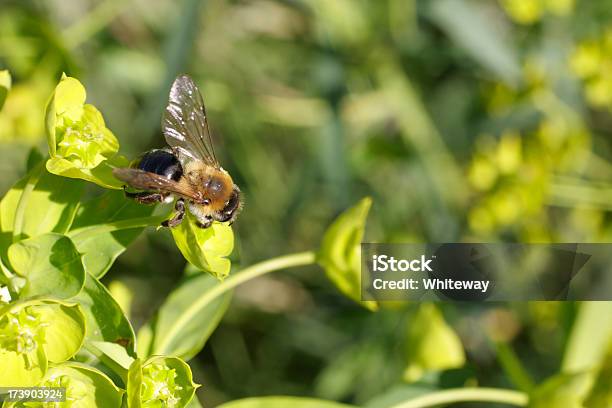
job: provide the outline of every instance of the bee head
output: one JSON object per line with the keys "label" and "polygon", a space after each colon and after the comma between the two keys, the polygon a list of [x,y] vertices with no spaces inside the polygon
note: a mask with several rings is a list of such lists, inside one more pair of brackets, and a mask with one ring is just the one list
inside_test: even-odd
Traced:
{"label": "bee head", "polygon": [[217,221],[222,222],[233,222],[237,217],[242,207],[242,204],[240,194],[240,190],[237,185],[233,185],[232,191],[229,200],[225,203],[224,208],[220,211],[214,213],[214,217]]}

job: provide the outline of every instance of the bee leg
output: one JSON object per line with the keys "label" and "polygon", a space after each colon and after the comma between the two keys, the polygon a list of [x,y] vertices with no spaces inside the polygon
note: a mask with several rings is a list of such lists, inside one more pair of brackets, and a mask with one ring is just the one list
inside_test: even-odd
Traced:
{"label": "bee leg", "polygon": [[212,225],[213,219],[211,216],[206,216],[206,221],[203,223],[199,221],[196,222],[196,225],[201,228],[205,229],[210,227]]}
{"label": "bee leg", "polygon": [[131,193],[126,191],[125,194],[126,197],[134,200],[141,204],[152,204],[160,202],[163,202],[167,195],[166,194],[158,193],[141,192],[137,193]]}
{"label": "bee leg", "polygon": [[167,227],[172,228],[178,226],[182,221],[184,217],[185,213],[185,209],[184,200],[181,198],[176,201],[175,206],[175,210],[178,212],[170,219],[162,222],[161,224],[163,227]]}

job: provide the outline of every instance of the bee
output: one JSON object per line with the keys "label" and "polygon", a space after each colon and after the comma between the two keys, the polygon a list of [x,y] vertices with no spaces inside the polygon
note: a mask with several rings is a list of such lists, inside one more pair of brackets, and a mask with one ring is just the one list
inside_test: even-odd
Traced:
{"label": "bee", "polygon": [[172,202],[177,196],[174,216],[161,224],[165,227],[175,227],[181,223],[187,210],[196,217],[198,227],[207,228],[215,221],[233,223],[242,208],[241,192],[228,173],[219,164],[216,158],[210,133],[203,99],[193,80],[188,75],[181,75],[175,79],[170,90],[168,103],[162,118],[162,131],[169,147],[149,151],[145,153],[128,168],[114,168],[113,173],[116,178],[126,183],[139,192],[129,192],[124,188],[126,196],[144,204],[151,204],[161,202]]}

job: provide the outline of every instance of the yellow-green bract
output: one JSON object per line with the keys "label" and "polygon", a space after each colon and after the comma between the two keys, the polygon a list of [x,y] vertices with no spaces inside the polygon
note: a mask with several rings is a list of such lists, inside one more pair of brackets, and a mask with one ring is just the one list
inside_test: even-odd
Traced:
{"label": "yellow-green bract", "polygon": [[214,223],[208,228],[204,229],[197,226],[193,216],[188,213],[182,223],[171,230],[176,244],[183,255],[190,263],[200,269],[208,272],[220,279],[228,275],[230,271],[231,262],[226,257],[232,253],[234,240],[232,228],[225,223]]}
{"label": "yellow-green bract", "polygon": [[127,384],[127,404],[129,408],[153,408],[163,406],[178,408],[184,407],[190,402],[199,386],[193,382],[191,370],[185,362],[175,357],[154,356],[143,362],[139,359],[134,360],[129,369]]}
{"label": "yellow-green bract", "polygon": [[439,371],[461,367],[465,362],[465,354],[460,339],[450,326],[446,323],[442,314],[435,305],[427,303],[421,305],[415,317],[410,323],[406,345],[408,360],[408,365],[404,373],[404,380],[411,382],[418,380],[428,371]]}
{"label": "yellow-green bract", "polygon": [[[122,398],[125,391],[117,387],[107,375],[92,367],[76,362],[67,362],[49,368],[48,372],[42,381],[36,385],[42,387],[61,387],[65,389],[65,402],[61,402],[61,406],[67,408],[87,408],[94,407],[119,408],[122,403]],[[5,403],[4,407],[8,408],[25,406],[20,402],[15,403]],[[34,403],[28,403],[28,406],[39,406]],[[40,403],[41,406],[48,406],[44,403]]]}
{"label": "yellow-green bract", "polygon": [[46,375],[49,363],[61,363],[75,355],[83,343],[85,331],[85,318],[81,309],[78,304],[49,299],[39,300],[34,299],[9,304],[0,309],[0,368],[0,387],[36,386]]}
{"label": "yellow-green bract", "polygon": [[379,307],[375,301],[361,301],[361,241],[363,237],[366,221],[372,200],[367,196],[353,207],[347,210],[337,218],[325,233],[317,258],[318,262],[325,270],[328,277],[338,288],[341,292],[370,310],[375,310]]}
{"label": "yellow-green bract", "polygon": [[67,177],[83,179],[107,188],[121,188],[123,184],[112,176],[112,168],[116,166],[120,167],[128,165],[127,159],[116,154],[119,148],[118,141],[111,131],[106,127],[102,115],[93,105],[85,104],[86,95],[85,88],[77,79],[64,75],[56,87],[47,105],[45,116],[46,120],[46,130],[50,157],[46,165],[48,172]]}

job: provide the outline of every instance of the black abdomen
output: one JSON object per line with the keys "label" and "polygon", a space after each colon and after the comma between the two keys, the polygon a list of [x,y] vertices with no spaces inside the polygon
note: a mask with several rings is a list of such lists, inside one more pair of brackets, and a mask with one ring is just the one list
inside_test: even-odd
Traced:
{"label": "black abdomen", "polygon": [[176,156],[167,150],[157,149],[145,153],[133,167],[160,175],[165,176],[166,178],[178,181],[183,173],[182,167]]}

